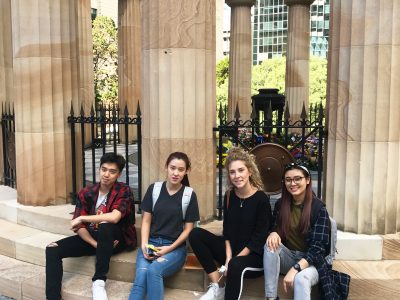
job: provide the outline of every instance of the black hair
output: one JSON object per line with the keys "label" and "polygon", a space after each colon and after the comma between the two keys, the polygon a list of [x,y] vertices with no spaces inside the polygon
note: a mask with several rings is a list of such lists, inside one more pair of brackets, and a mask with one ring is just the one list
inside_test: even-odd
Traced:
{"label": "black hair", "polygon": [[[184,161],[186,166],[186,170],[190,170],[191,168],[191,163],[189,158],[186,153],[180,152],[172,152],[168,157],[165,164],[165,167],[168,168],[169,163],[174,159],[182,160]],[[183,178],[181,183],[184,185],[189,187],[190,185],[189,180],[187,174],[185,174]]]}
{"label": "black hair", "polygon": [[103,155],[100,160],[100,167],[105,163],[114,163],[116,164],[118,168],[120,173],[121,173],[125,166],[126,160],[125,162],[125,158],[121,155],[113,152],[108,152]]}

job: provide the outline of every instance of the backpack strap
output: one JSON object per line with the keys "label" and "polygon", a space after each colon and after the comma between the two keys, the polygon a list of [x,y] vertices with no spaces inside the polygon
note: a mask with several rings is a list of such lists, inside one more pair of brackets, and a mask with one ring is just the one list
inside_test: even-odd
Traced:
{"label": "backpack strap", "polygon": [[[193,190],[191,187],[185,186],[185,187],[182,198],[182,214],[184,220],[185,218],[187,209],[190,203],[190,201]],[[155,182],[153,187],[152,196],[152,211],[154,211],[155,204],[156,204],[160,195],[161,190],[163,182]]]}
{"label": "backpack strap", "polygon": [[193,190],[191,187],[185,186],[185,188],[183,192],[182,201],[182,214],[184,220],[185,218],[187,209],[189,205],[191,197]]}
{"label": "backpack strap", "polygon": [[161,190],[163,182],[155,182],[153,187],[152,196],[152,213],[154,210],[155,205],[158,200]]}

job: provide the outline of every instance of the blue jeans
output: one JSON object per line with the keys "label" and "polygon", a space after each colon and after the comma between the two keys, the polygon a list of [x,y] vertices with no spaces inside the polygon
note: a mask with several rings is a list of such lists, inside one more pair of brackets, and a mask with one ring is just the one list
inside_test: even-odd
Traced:
{"label": "blue jeans", "polygon": [[[184,243],[183,245],[155,260],[151,261],[144,258],[141,248],[139,248],[136,261],[136,277],[128,300],[139,300],[144,299],[147,293],[147,299],[152,300],[163,300],[164,290],[163,278],[170,276],[179,271],[183,266],[185,262],[187,253],[185,245]],[[156,247],[170,245],[174,242],[160,237],[155,238],[151,237],[148,242]]]}
{"label": "blue jeans", "polygon": [[[274,252],[270,251],[268,247],[264,245],[264,262],[265,297],[277,298],[277,291],[279,274],[286,274],[292,266],[305,256],[305,253],[298,251],[290,250],[282,244],[278,250]],[[310,266],[295,275],[294,281],[294,300],[306,300],[311,298],[311,287],[317,284],[319,279],[318,272],[314,266]]]}

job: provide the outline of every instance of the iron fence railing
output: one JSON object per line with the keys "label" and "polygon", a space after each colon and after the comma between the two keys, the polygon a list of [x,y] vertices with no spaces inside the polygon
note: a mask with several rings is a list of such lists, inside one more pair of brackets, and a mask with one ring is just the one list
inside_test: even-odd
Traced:
{"label": "iron fence railing", "polygon": [[218,194],[218,218],[221,219],[223,206],[223,173],[224,157],[229,147],[229,143],[236,146],[240,146],[250,151],[254,146],[264,143],[276,143],[281,145],[288,149],[295,159],[305,165],[310,169],[317,172],[317,195],[321,198],[322,190],[322,183],[324,140],[325,133],[324,120],[324,109],[322,104],[310,106],[308,115],[304,105],[299,120],[292,121],[289,112],[288,104],[286,104],[282,121],[278,119],[277,113],[273,113],[270,105],[262,120],[255,115],[254,108],[250,120],[241,120],[238,107],[237,106],[233,120],[228,121],[226,115],[226,110],[220,106],[218,117],[219,125],[212,130],[218,132],[217,153],[219,175]]}
{"label": "iron fence railing", "polygon": [[2,105],[1,122],[2,133],[3,167],[3,184],[11,187],[15,189],[17,185],[16,178],[16,167],[15,144],[15,116],[13,108],[6,104],[7,105]]}
{"label": "iron fence railing", "polygon": [[[97,114],[92,106],[89,116],[86,116],[82,106],[79,115],[75,115],[72,104],[69,118],[67,123],[71,124],[71,142],[72,164],[72,199],[75,199],[77,192],[77,151],[80,151],[82,172],[82,187],[86,186],[87,182],[96,182],[96,149],[101,149],[103,155],[110,147],[115,153],[121,144],[123,144],[123,153],[119,153],[124,156],[126,161],[125,170],[125,183],[130,186],[130,171],[128,157],[133,153],[129,153],[129,131],[132,126],[136,127],[137,162],[138,170],[138,185],[137,194],[135,198],[135,204],[140,204],[140,201],[142,193],[141,189],[142,175],[142,144],[141,115],[140,106],[138,106],[135,117],[130,117],[127,106],[126,105],[122,116],[119,115],[119,108],[115,106],[110,107],[100,106]],[[91,180],[88,180],[86,175],[87,171],[85,154],[88,150],[91,154]],[[76,138],[80,136],[80,149],[76,149]],[[87,140],[87,129],[89,133],[89,144]],[[123,134],[123,140],[121,140],[120,133]],[[123,128],[122,133],[121,133],[120,128]],[[78,136],[77,129],[80,131]]]}

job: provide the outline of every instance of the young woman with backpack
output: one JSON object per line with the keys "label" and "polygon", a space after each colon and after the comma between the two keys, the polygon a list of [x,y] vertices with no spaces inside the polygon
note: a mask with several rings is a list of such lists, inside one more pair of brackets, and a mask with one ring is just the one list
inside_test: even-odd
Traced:
{"label": "young woman with backpack", "polygon": [[[207,292],[199,300],[218,299],[238,300],[241,296],[243,277],[254,277],[262,275],[263,259],[263,247],[272,215],[268,197],[263,191],[263,185],[253,156],[239,148],[231,148],[225,162],[227,177],[228,189],[224,199],[224,209],[223,236],[218,236],[201,228],[194,228],[188,237],[193,250],[208,276],[211,282]],[[215,261],[225,267],[226,284],[224,288],[220,280],[223,275],[219,272]]]}
{"label": "young woman with backpack", "polygon": [[328,213],[322,201],[313,193],[310,172],[306,167],[292,162],[285,168],[283,178],[282,196],[275,206],[273,215],[274,223],[272,230],[267,239],[264,251],[265,299],[278,299],[277,293],[279,274],[286,274],[283,280],[283,287],[286,292],[290,288],[294,288],[294,299],[311,299],[311,288],[319,282],[320,287],[321,299],[347,299],[350,277],[346,274],[333,271],[325,258],[330,252],[330,221]]}
{"label": "young woman with backpack", "polygon": [[166,182],[157,182],[149,186],[141,204],[142,214],[141,237],[141,246],[138,251],[136,262],[136,275],[129,299],[134,300],[150,299],[155,300],[161,300],[164,296],[163,278],[173,275],[181,269],[185,262],[187,253],[186,248],[186,240],[195,223],[200,219],[196,194],[189,186],[187,174],[190,169],[190,161],[187,155],[181,152],[174,152],[169,155],[165,165],[167,175]]}

